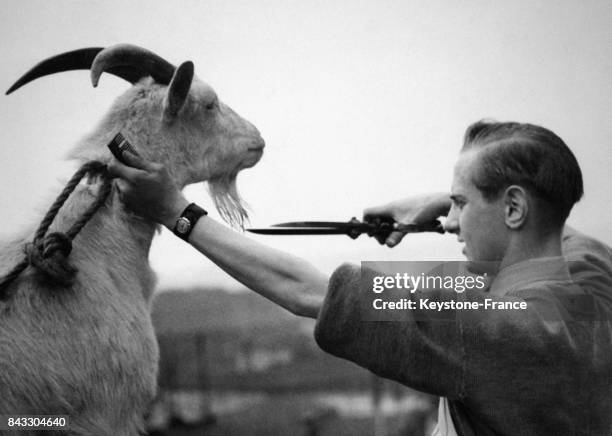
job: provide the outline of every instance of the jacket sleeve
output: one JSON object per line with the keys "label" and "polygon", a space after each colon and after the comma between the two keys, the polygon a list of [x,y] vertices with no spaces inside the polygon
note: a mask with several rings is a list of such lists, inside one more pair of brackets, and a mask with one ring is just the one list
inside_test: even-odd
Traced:
{"label": "jacket sleeve", "polygon": [[[328,292],[318,317],[315,329],[315,339],[320,347],[325,351],[336,356],[350,360],[381,376],[398,381],[420,390],[438,394],[450,392],[459,392],[460,388],[463,353],[460,330],[447,323],[436,323],[416,322],[408,311],[402,311],[404,319],[395,321],[366,321],[363,316],[364,290],[360,286],[360,281],[376,274],[374,270],[362,269],[355,265],[346,264],[338,268],[331,277]],[[441,380],[438,376],[441,372],[448,376]]]}

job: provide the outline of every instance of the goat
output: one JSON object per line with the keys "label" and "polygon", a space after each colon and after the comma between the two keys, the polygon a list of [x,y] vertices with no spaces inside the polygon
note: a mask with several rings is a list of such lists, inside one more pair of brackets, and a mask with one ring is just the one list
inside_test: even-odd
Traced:
{"label": "goat", "polygon": [[[157,226],[125,210],[114,188],[105,203],[74,239],[69,261],[78,271],[72,286],[53,285],[30,266],[10,285],[11,297],[0,309],[0,414],[69,415],[70,433],[88,435],[131,435],[143,431],[143,416],[156,391],[158,351],[149,311],[155,278],[146,258]],[[78,143],[68,156],[80,162],[96,160],[108,163],[112,157],[106,146],[119,130],[145,159],[164,163],[178,186],[206,180],[213,199],[222,216],[235,225],[240,225],[247,216],[236,188],[236,176],[240,170],[254,166],[263,154],[264,142],[257,129],[220,101],[212,88],[194,76],[194,65],[187,60],[177,68],[152,52],[132,45],[122,44],[111,47],[80,49],[50,58],[36,65],[10,88],[7,94],[38,77],[69,70],[90,69],[92,82],[95,87],[102,73],[107,72],[132,82],[133,86],[117,98],[98,126]],[[60,212],[51,230],[64,231],[94,198],[97,184],[90,181],[77,189]],[[32,236],[26,235],[0,247],[0,276],[23,257],[22,247]]]}

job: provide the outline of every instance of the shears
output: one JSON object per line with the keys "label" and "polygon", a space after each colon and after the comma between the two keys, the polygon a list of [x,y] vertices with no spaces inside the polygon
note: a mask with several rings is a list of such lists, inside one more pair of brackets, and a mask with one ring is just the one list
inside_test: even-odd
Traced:
{"label": "shears", "polygon": [[395,231],[406,233],[428,232],[445,233],[441,223],[437,220],[423,224],[405,224],[399,223],[391,219],[385,219],[377,218],[371,221],[361,221],[354,217],[347,222],[327,221],[306,221],[288,222],[275,224],[268,228],[251,228],[246,230],[253,233],[268,235],[333,235],[337,234],[348,235],[350,238],[355,239],[365,232],[368,236],[385,237]]}

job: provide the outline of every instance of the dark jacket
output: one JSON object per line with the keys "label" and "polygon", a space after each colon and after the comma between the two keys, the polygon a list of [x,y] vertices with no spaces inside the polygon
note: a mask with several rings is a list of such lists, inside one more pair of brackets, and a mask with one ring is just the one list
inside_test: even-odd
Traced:
{"label": "dark jacket", "polygon": [[[438,319],[428,321],[426,315],[407,310],[402,312],[403,321],[365,321],[363,317],[363,296],[372,292],[359,284],[366,283],[378,272],[344,264],[334,272],[315,330],[315,339],[322,349],[336,356],[350,360],[380,375],[421,391],[447,398],[453,422],[458,435],[556,436],[571,435],[612,436],[612,250],[599,242],[573,232],[564,235],[563,246],[565,258],[549,258],[537,267],[527,262],[511,266],[514,270],[499,273],[489,291],[462,295],[452,291],[429,292],[428,297],[440,301],[467,298],[471,301],[524,301],[529,304],[526,310],[491,311],[487,310],[467,311],[459,310],[442,322]],[[409,298],[420,298],[418,292]]]}

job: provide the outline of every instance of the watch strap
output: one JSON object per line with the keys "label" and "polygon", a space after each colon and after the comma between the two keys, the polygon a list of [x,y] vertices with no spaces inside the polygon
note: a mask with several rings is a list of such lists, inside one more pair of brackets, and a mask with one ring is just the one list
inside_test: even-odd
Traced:
{"label": "watch strap", "polygon": [[177,220],[173,229],[174,234],[184,240],[187,241],[191,233],[197,222],[203,215],[207,215],[207,211],[200,207],[195,203],[191,203],[184,209],[180,216]]}

